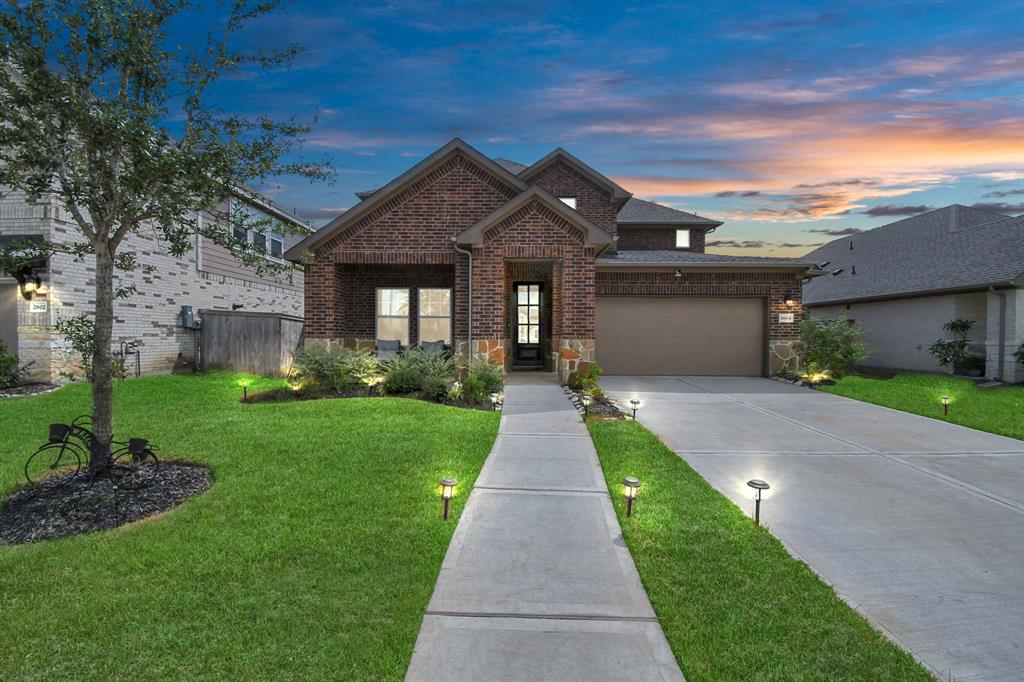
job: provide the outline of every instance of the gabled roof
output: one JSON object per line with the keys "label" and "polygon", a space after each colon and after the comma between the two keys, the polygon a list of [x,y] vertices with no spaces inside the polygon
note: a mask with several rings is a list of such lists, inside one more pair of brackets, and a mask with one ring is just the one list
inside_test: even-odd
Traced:
{"label": "gabled roof", "polygon": [[535,176],[552,164],[561,161],[573,168],[592,181],[609,192],[613,201],[624,201],[633,195],[608,178],[560,147],[554,150],[544,157],[516,175],[526,181]]}
{"label": "gabled roof", "polygon": [[753,267],[797,269],[807,269],[806,276],[811,277],[822,274],[820,269],[811,261],[805,258],[798,259],[725,255],[673,250],[661,250],[639,251],[626,250],[613,253],[604,253],[597,261],[597,267],[674,266],[687,266],[742,267],[746,268]]}
{"label": "gabled roof", "polygon": [[835,275],[822,277],[808,284],[804,290],[804,301],[811,305],[985,289],[992,286],[1024,285],[1024,217],[1012,218],[996,212],[953,205],[830,242],[805,256]]}
{"label": "gabled roof", "polygon": [[538,186],[532,186],[527,190],[521,193],[504,205],[457,236],[456,242],[462,244],[481,244],[486,230],[533,201],[538,201],[568,222],[581,228],[586,235],[585,242],[591,245],[605,246],[612,243],[612,236],[560,200]]}
{"label": "gabled roof", "polygon": [[296,232],[303,233],[309,233],[313,231],[311,227],[294,215],[282,209],[268,199],[263,197],[254,191],[247,188],[236,188],[233,192],[235,197],[270,215],[299,228]]}
{"label": "gabled roof", "polygon": [[334,219],[311,236],[286,251],[285,258],[294,262],[301,262],[305,252],[314,249],[392,197],[406,187],[439,166],[455,153],[461,153],[509,187],[521,192],[527,188],[526,183],[459,138],[455,138],[384,186],[368,195],[363,201]]}
{"label": "gabled roof", "polygon": [[510,172],[517,175],[528,168],[530,166],[514,161],[498,157],[492,159],[498,164]]}
{"label": "gabled roof", "polygon": [[722,222],[706,218],[695,214],[665,206],[652,202],[632,197],[620,209],[616,218],[619,224],[669,225],[683,224],[688,225],[699,225],[711,228],[717,227],[723,224]]}

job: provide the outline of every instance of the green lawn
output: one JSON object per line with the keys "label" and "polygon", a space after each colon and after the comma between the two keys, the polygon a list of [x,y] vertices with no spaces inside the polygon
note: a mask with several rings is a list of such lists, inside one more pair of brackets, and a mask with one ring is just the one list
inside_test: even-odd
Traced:
{"label": "green lawn", "polygon": [[[708,680],[930,680],[934,679],[906,653],[877,632],[800,561],[794,560],[770,533],[754,524],[643,426],[631,421],[595,422],[589,424],[626,541],[667,638],[689,682]],[[621,482],[625,476],[636,476],[643,482],[633,517],[626,518]]]}
{"label": "green lawn", "polygon": [[[877,379],[851,375],[840,379],[835,386],[822,386],[820,390],[855,399],[1019,439],[1024,439],[1024,386],[1011,386],[989,389],[979,389],[973,380],[942,376],[914,374],[900,374],[890,379]],[[951,399],[949,415],[944,416],[940,398],[948,394]]]}
{"label": "green lawn", "polygon": [[[349,399],[270,404],[241,404],[236,375],[153,377],[116,385],[116,433],[149,437],[165,456],[187,457],[211,465],[217,482],[207,493],[155,520],[111,531],[15,547],[0,547],[0,679],[401,679],[408,664],[418,629],[457,518],[495,438],[499,415],[400,399]],[[19,485],[23,461],[45,437],[48,422],[68,420],[88,410],[87,385],[73,385],[49,395],[0,402],[0,491]],[[444,474],[460,479],[452,522],[442,524],[436,481]],[[271,380],[256,380],[250,391],[281,384]]]}

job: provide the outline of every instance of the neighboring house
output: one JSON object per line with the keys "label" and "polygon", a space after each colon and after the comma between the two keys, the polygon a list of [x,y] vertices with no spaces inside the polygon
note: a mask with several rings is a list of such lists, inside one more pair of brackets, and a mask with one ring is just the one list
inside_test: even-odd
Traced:
{"label": "neighboring house", "polygon": [[673,375],[762,375],[785,364],[799,332],[801,281],[818,268],[805,261],[704,254],[705,234],[722,223],[634,198],[624,188],[560,148],[530,166],[488,157],[456,138],[380,189],[358,194],[362,201],[285,254],[288,259],[306,264],[306,341],[371,349],[381,341],[398,341],[403,345],[444,340],[461,355],[487,359],[508,369],[556,369],[563,380],[596,360],[608,374]]}
{"label": "neighboring house", "polygon": [[[135,342],[143,374],[169,372],[176,367],[190,368],[195,360],[197,331],[183,327],[182,306],[190,306],[197,318],[201,309],[256,311],[303,315],[303,275],[296,271],[290,282],[286,276],[259,276],[238,262],[227,249],[205,238],[196,237],[193,249],[180,257],[171,257],[153,232],[145,229],[127,238],[119,252],[135,254],[140,267],[130,273],[115,273],[115,286],[135,283],[138,292],[114,303],[113,351],[119,351],[122,343]],[[94,267],[88,257],[80,262],[61,252],[34,266],[29,274],[29,289],[38,282],[37,291],[29,292],[9,273],[0,272],[0,337],[28,368],[26,378],[52,381],[77,368],[77,358],[54,327],[58,319],[93,311]],[[68,212],[53,195],[28,200],[22,193],[10,192],[0,196],[0,247],[25,238],[62,242],[82,241]],[[309,234],[309,228],[293,216],[248,195],[244,202],[251,212],[291,225],[291,229],[272,230],[272,234],[246,235],[247,240],[265,239],[269,258],[283,262],[283,251]],[[126,359],[129,372],[135,370],[135,356]],[[143,265],[154,266],[149,274],[141,270]]]}
{"label": "neighboring house", "polygon": [[865,366],[924,371],[944,371],[927,349],[938,338],[954,338],[941,327],[956,318],[975,321],[970,337],[976,353],[987,356],[985,376],[1010,382],[1024,381],[1024,369],[1012,355],[1024,339],[1024,217],[1013,218],[990,211],[953,205],[831,242],[805,256],[832,274],[813,279],[804,289],[804,301],[815,317],[845,317],[865,328],[870,353]]}

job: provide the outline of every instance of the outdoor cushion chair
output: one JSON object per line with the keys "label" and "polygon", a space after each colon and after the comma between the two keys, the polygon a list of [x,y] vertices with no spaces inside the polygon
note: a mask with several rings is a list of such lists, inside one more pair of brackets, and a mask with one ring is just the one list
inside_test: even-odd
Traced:
{"label": "outdoor cushion chair", "polygon": [[444,350],[446,346],[445,341],[429,341],[420,343],[421,349],[425,352],[440,351]]}
{"label": "outdoor cushion chair", "polygon": [[397,356],[401,349],[401,342],[398,340],[387,340],[377,339],[375,342],[376,354],[379,360],[385,361]]}

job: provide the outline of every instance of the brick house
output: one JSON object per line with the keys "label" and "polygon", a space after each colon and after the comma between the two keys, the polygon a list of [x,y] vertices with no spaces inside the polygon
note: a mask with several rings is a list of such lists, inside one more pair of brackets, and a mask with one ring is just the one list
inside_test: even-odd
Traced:
{"label": "brick house", "polygon": [[[195,359],[196,331],[182,326],[181,306],[190,305],[196,313],[204,309],[267,312],[303,316],[303,285],[301,272],[288,277],[257,276],[253,270],[240,264],[227,249],[205,238],[196,238],[193,248],[181,257],[172,257],[157,243],[155,234],[144,230],[127,238],[120,252],[135,254],[139,265],[153,266],[153,272],[115,273],[115,286],[134,282],[138,293],[114,302],[113,351],[118,351],[122,342],[136,344],[142,373],[167,373],[176,367],[190,368]],[[58,319],[93,311],[94,266],[88,259],[80,261],[60,252],[35,265],[30,274],[38,289],[29,294],[11,273],[0,272],[0,337],[22,365],[28,365],[25,379],[56,380],[77,368],[77,358],[54,327]],[[30,199],[17,191],[0,195],[0,248],[11,241],[34,238],[63,243],[82,240],[67,210],[52,194]],[[269,234],[247,234],[246,239],[265,239],[269,258],[283,262],[283,251],[299,241],[311,230],[294,216],[246,194],[244,202],[253,214],[264,215],[292,227],[271,230]],[[134,369],[134,359],[130,359],[129,369]]]}
{"label": "brick house", "polygon": [[306,341],[371,349],[381,341],[398,341],[404,346],[443,340],[461,355],[487,359],[508,369],[543,369],[558,372],[563,381],[595,360],[610,374],[686,374],[763,375],[792,361],[790,346],[799,334],[802,280],[819,272],[815,265],[801,261],[705,254],[705,236],[722,223],[634,198],[625,189],[561,148],[530,165],[490,158],[456,138],[383,187],[358,194],[361,202],[285,253],[287,259],[305,264]]}

